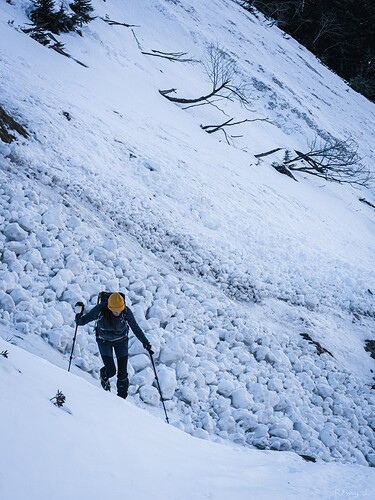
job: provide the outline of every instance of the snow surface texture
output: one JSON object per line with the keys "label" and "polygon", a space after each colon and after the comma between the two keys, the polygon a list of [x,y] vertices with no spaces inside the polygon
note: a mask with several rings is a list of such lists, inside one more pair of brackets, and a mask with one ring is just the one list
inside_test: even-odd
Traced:
{"label": "snow surface texture", "polygon": [[[31,499],[48,500],[83,499],[100,500],[109,496],[115,500],[124,498],[166,500],[200,500],[204,498],[246,500],[253,498],[264,500],[304,499],[309,500],[354,497],[370,497],[375,487],[373,469],[348,464],[312,464],[291,453],[278,453],[225,446],[192,437],[171,426],[166,424],[131,404],[90,384],[77,377],[0,339],[0,353],[7,351],[7,358],[0,354],[0,387],[3,405],[0,413],[1,437],[0,472],[1,499],[12,500]],[[67,398],[61,407],[55,406],[57,389]]]}
{"label": "snow surface texture", "polygon": [[[17,329],[16,343],[37,352],[36,339],[42,337],[64,357],[47,354],[58,365],[66,366],[72,348],[74,303],[83,299],[88,308],[95,304],[99,290],[122,290],[153,347],[169,416],[175,425],[196,436],[265,449],[292,451],[322,460],[375,466],[375,406],[372,388],[374,362],[364,348],[364,340],[375,339],[374,210],[358,200],[363,196],[374,204],[374,192],[300,176],[298,183],[278,173],[269,165],[275,158],[258,163],[253,155],[278,147],[304,149],[313,136],[354,137],[371,166],[374,157],[375,107],[329,71],[308,52],[263,20],[245,12],[232,1],[212,0],[207,7],[199,1],[128,1],[93,1],[98,18],[83,30],[83,38],[71,33],[60,37],[68,52],[87,67],[47,49],[14,28],[26,23],[26,1],[0,5],[0,104],[29,130],[30,139],[0,145],[0,227],[0,309],[2,325]],[[167,101],[158,91],[175,87],[180,97],[197,97],[211,88],[201,64],[176,62],[143,54],[152,50],[187,52],[191,58],[202,60],[209,43],[218,43],[236,61],[239,76],[251,85],[252,113],[233,101],[185,109]],[[132,338],[130,352],[130,399],[156,413],[161,406],[152,370],[140,342]],[[91,326],[78,329],[73,372],[97,377],[101,363]],[[199,125],[220,123],[234,115],[236,119],[268,117],[268,121],[243,124],[231,145],[218,134],[207,135]],[[100,16],[136,25],[135,29],[108,25]],[[327,351],[319,355],[316,345],[300,334],[319,342]]]}

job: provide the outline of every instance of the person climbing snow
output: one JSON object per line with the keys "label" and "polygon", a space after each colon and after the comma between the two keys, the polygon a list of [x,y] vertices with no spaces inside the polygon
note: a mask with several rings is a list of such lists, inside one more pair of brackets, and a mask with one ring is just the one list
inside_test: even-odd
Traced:
{"label": "person climbing snow", "polygon": [[[97,321],[96,328],[96,338],[100,354],[104,365],[100,370],[100,374],[101,384],[104,390],[110,391],[110,378],[116,375],[116,368],[113,355],[113,349],[115,353],[117,361],[117,395],[125,399],[128,394],[129,381],[127,368],[128,358],[128,332],[130,327],[136,336],[150,355],[154,354],[150,343],[136,321],[130,308],[125,305],[125,299],[123,294],[117,292],[109,294],[102,293],[100,302],[95,306],[86,314],[80,313],[76,314],[75,320],[77,325],[81,326],[95,320]],[[106,296],[108,296],[108,301],[104,300]]]}

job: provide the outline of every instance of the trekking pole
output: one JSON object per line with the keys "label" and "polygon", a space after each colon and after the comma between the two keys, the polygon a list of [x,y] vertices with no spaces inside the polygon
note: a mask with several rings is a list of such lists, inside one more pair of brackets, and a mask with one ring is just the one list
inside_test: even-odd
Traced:
{"label": "trekking pole", "polygon": [[[78,324],[76,324],[73,340],[73,343],[70,357],[69,361],[68,372],[70,371],[71,363],[76,340],[77,332],[78,328]],[[77,308],[79,308],[81,309],[77,312],[81,314],[82,314],[84,309],[84,304],[81,302],[77,302],[75,306],[75,312]]]}
{"label": "trekking pole", "polygon": [[155,365],[154,360],[151,353],[149,352],[156,380],[158,388],[158,389],[161,399],[165,415],[167,423],[169,423],[169,420],[166,409],[163,396],[162,395],[161,389],[159,381],[157,374]]}

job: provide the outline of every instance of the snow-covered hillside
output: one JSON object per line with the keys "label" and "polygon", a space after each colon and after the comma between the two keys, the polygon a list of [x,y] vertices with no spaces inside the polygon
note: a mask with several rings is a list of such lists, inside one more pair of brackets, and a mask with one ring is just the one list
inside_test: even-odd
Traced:
{"label": "snow-covered hillside", "polygon": [[[369,496],[374,487],[372,469],[352,465],[332,464],[312,464],[291,453],[262,452],[224,446],[194,438],[158,420],[132,405],[91,385],[85,381],[17,348],[0,339],[0,352],[8,351],[8,357],[0,356],[0,383],[2,400],[1,423],[0,486],[1,498],[8,500],[31,498],[49,500],[52,494],[56,500],[89,498],[99,500],[110,494],[111,498],[198,500],[204,498],[245,500],[249,498],[268,499],[304,498],[308,499],[341,497],[356,493],[360,496]],[[60,408],[53,404],[58,390],[67,398]],[[17,428],[17,433],[8,431]]]}
{"label": "snow-covered hillside", "polygon": [[[291,453],[262,452],[224,446],[194,438],[158,420],[132,405],[95,387],[83,380],[9,344],[0,339],[0,352],[8,350],[8,358],[0,357],[0,385],[3,405],[0,419],[2,426],[0,464],[0,489],[2,499],[19,500],[26,498],[49,500],[52,494],[56,500],[89,498],[99,500],[110,494],[111,498],[198,500],[204,498],[245,500],[249,498],[268,499],[304,498],[308,500],[336,498],[356,493],[360,496],[369,496],[374,487],[372,469],[352,465],[332,464],[312,464]],[[54,405],[58,389],[66,397],[61,407]],[[18,433],[9,432],[9,422]]]}
{"label": "snow-covered hillside", "polygon": [[[27,129],[29,136],[7,144],[0,142],[0,258],[0,311],[3,337],[66,368],[72,345],[74,322],[73,304],[82,298],[90,309],[100,290],[124,290],[139,322],[155,349],[160,380],[172,423],[198,437],[264,449],[291,451],[320,460],[375,466],[375,402],[372,388],[374,361],[364,349],[366,340],[375,340],[374,208],[359,199],[375,204],[374,190],[336,184],[299,174],[297,183],[270,166],[284,151],[259,161],[254,155],[278,148],[305,150],[314,137],[354,138],[369,167],[374,171],[375,108],[294,41],[229,0],[196,0],[92,1],[97,18],[83,29],[83,37],[71,33],[58,37],[74,60],[40,45],[18,29],[27,23],[28,0],[0,3],[0,106]],[[211,45],[219,45],[236,63],[237,77],[249,87],[251,110],[230,99],[197,108],[170,103],[159,91],[175,88],[179,97],[192,98],[209,93],[211,84],[202,64]],[[159,398],[149,361],[139,342],[131,342],[131,401],[159,415]],[[79,328],[72,371],[96,383],[100,364],[92,327]],[[237,121],[262,119],[243,123],[232,130],[230,143],[219,133],[207,134],[200,126],[219,124],[232,117]],[[190,62],[170,61],[151,52],[185,53]],[[41,349],[41,337],[55,349]],[[110,25],[105,18],[134,26]]]}

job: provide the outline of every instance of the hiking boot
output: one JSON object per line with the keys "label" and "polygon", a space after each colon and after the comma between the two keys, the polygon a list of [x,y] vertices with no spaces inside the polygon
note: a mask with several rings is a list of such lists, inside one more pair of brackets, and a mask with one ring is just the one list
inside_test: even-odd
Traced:
{"label": "hiking boot", "polygon": [[129,381],[128,377],[125,378],[117,381],[117,395],[122,398],[125,399],[127,398],[128,393]]}
{"label": "hiking boot", "polygon": [[105,367],[102,367],[100,370],[100,376],[101,384],[104,390],[106,391],[110,391],[111,387],[110,386],[110,381],[107,375],[107,373]]}

